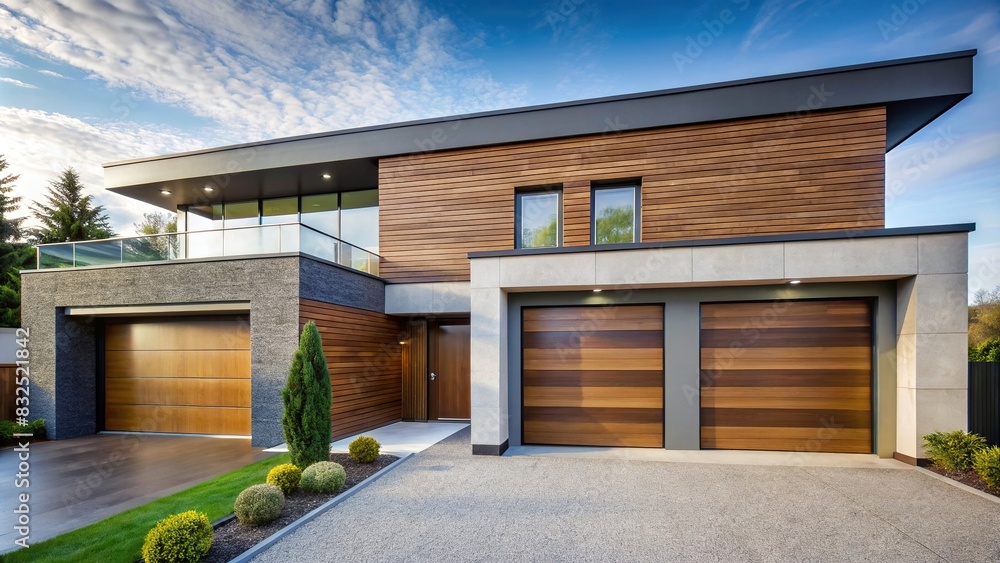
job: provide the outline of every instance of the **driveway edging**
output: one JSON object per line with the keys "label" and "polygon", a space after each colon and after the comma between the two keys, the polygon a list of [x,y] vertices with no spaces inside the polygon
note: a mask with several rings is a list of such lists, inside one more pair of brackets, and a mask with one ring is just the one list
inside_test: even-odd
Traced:
{"label": "driveway edging", "polygon": [[231,560],[230,563],[246,563],[300,527],[342,502],[347,500],[370,484],[414,455],[413,453],[407,453],[399,459],[342,493],[336,496],[320,506],[271,535],[250,549]]}
{"label": "driveway edging", "polygon": [[995,496],[955,480],[939,474],[922,467],[916,467],[914,468],[938,480],[946,483],[994,502],[1000,504],[1000,497]]}

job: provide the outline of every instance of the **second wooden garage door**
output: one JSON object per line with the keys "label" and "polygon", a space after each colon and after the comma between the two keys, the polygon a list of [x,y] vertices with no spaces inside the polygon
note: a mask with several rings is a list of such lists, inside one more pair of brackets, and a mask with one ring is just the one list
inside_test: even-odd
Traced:
{"label": "second wooden garage door", "polygon": [[250,329],[248,319],[244,317],[222,318],[171,318],[140,320],[108,320],[105,332],[104,426],[106,430],[206,434],[251,435]]}
{"label": "second wooden garage door", "polygon": [[653,447],[663,447],[663,306],[612,306],[608,307],[563,307],[525,308],[522,315],[523,443],[530,444]]}
{"label": "second wooden garage door", "polygon": [[704,304],[702,308],[701,339],[701,448],[868,453],[872,451],[872,313],[870,302],[855,300]]}

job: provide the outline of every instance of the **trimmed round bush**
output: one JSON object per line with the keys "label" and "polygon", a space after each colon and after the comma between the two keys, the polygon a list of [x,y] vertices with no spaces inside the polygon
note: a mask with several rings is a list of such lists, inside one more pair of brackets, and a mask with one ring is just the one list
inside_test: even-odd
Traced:
{"label": "trimmed round bush", "polygon": [[158,522],[147,534],[142,549],[142,556],[147,563],[188,562],[197,562],[209,551],[213,538],[213,530],[210,522],[205,514],[191,510],[170,516]]}
{"label": "trimmed round bush", "polygon": [[973,462],[973,467],[975,471],[987,484],[996,489],[1000,489],[1000,446],[993,446],[980,450],[975,454]]}
{"label": "trimmed round bush", "polygon": [[349,453],[354,460],[359,463],[371,463],[378,458],[380,451],[380,443],[374,437],[366,436],[360,436],[352,441],[349,446]]}
{"label": "trimmed round bush", "polygon": [[333,462],[317,462],[307,467],[303,472],[300,483],[300,487],[305,491],[319,493],[331,493],[341,488],[344,484],[346,480],[346,472],[340,464]]}
{"label": "trimmed round bush", "polygon": [[271,522],[278,518],[285,501],[283,492],[277,486],[270,484],[259,484],[250,486],[240,493],[234,504],[234,511],[240,523],[249,526],[255,526]]}
{"label": "trimmed round bush", "polygon": [[273,485],[279,488],[285,496],[289,494],[298,486],[303,472],[296,466],[290,463],[276,466],[270,470],[266,478],[266,483]]}
{"label": "trimmed round bush", "polygon": [[947,471],[965,471],[971,469],[974,453],[986,447],[985,438],[976,434],[971,434],[961,430],[949,432],[936,432],[923,436],[924,442],[924,450],[930,460]]}

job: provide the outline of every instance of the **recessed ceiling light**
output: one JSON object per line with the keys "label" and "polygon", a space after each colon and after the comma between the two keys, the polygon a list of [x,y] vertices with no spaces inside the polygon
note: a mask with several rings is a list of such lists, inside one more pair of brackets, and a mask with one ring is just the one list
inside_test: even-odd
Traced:
{"label": "recessed ceiling light", "polygon": [[800,284],[801,282],[801,280],[791,280],[787,283],[795,285],[796,284]]}
{"label": "recessed ceiling light", "polygon": [[322,173],[322,178],[328,180],[332,178],[332,175],[328,173],[324,173],[323,175]]}
{"label": "recessed ceiling light", "polygon": [[599,293],[602,292],[602,289],[593,289],[592,291],[595,293]]}
{"label": "recessed ceiling light", "polygon": [[163,189],[159,192],[163,195],[171,195],[172,192],[171,191],[166,189]]}
{"label": "recessed ceiling light", "polygon": [[214,187],[210,185],[206,185],[204,188],[204,191],[208,193],[210,193],[215,191],[215,189]]}

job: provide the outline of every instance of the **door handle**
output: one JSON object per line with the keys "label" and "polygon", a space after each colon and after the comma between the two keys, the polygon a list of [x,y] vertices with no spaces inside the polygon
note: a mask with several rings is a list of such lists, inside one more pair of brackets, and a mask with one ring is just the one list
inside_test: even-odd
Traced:
{"label": "door handle", "polygon": [[430,377],[430,378],[433,382],[437,377],[437,376],[435,373],[431,372]]}

